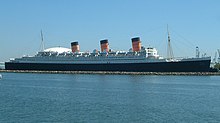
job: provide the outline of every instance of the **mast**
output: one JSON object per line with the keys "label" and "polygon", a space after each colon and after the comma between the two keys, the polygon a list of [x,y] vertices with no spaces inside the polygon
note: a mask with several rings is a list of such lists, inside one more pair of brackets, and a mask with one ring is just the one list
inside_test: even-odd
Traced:
{"label": "mast", "polygon": [[220,59],[220,49],[217,49],[219,57]]}
{"label": "mast", "polygon": [[200,57],[200,53],[198,45],[196,48],[196,58],[199,58]]}
{"label": "mast", "polygon": [[44,51],[44,41],[42,29],[41,31],[41,51]]}
{"label": "mast", "polygon": [[218,61],[216,62],[220,63],[220,49],[216,50],[218,51]]}
{"label": "mast", "polygon": [[217,61],[217,52],[215,52],[215,55],[213,61],[215,64]]}
{"label": "mast", "polygon": [[174,57],[174,56],[171,44],[170,34],[168,28],[168,24],[167,26],[168,40],[167,53],[167,59],[173,59]]}

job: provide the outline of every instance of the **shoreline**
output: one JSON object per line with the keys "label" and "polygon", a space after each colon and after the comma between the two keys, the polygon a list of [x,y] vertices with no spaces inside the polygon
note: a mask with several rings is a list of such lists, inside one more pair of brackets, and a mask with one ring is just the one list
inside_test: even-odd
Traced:
{"label": "shoreline", "polygon": [[0,72],[5,73],[33,73],[50,74],[92,74],[109,75],[168,75],[185,76],[220,76],[220,72],[128,72],[112,71],[44,71],[28,70],[0,70]]}

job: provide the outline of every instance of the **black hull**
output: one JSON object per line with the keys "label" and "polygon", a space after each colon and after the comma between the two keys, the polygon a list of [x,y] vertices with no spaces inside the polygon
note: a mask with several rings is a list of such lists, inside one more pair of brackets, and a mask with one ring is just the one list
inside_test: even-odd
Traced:
{"label": "black hull", "polygon": [[62,64],[42,63],[20,63],[6,62],[5,65],[5,69],[8,70],[28,70],[47,71],[117,71],[136,72],[209,72],[210,68],[210,60],[202,60],[200,61],[190,61],[172,62],[168,62],[148,63],[130,63],[110,64]]}

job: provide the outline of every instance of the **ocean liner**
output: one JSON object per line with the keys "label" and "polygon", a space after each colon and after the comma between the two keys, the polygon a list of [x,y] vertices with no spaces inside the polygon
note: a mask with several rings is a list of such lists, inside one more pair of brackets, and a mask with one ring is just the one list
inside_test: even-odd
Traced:
{"label": "ocean liner", "polygon": [[[151,47],[145,48],[141,43],[140,37],[136,37],[131,39],[132,43],[132,48],[128,52],[122,51],[113,51],[109,48],[109,44],[107,39],[100,41],[101,51],[96,50],[96,49],[92,52],[80,52],[79,42],[71,42],[71,49],[60,47],[56,47],[43,50],[39,52],[34,56],[26,56],[19,58],[12,59],[5,63],[5,70],[26,70],[49,71],[115,71],[138,72],[208,72],[210,68],[211,57],[182,58],[176,59],[172,57],[172,50],[168,51],[169,56],[168,58],[164,58],[158,55],[156,48]],[[168,34],[168,48],[171,48],[170,41],[170,37]]]}

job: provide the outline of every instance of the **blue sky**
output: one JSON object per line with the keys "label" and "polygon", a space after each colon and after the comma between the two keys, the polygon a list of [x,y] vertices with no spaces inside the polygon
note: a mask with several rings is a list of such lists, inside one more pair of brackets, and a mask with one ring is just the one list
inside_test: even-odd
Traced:
{"label": "blue sky", "polygon": [[191,57],[195,55],[195,47],[199,46],[202,53],[206,53],[211,56],[214,56],[215,51],[220,48],[220,0],[134,0],[0,0],[0,61],[6,61],[14,57],[20,57],[23,55],[33,55],[40,50],[40,44],[41,40],[40,35],[40,30],[43,30],[46,48],[54,47],[55,46],[70,47],[71,41],[79,41],[81,51],[91,51],[94,49],[100,49],[99,42],[102,39],[109,39],[110,48],[116,50],[128,50],[131,46],[131,37],[141,36],[142,43],[145,47],[152,46],[158,49],[161,56],[166,56],[167,24],[169,24],[169,28],[171,35],[171,41],[175,56]]}

